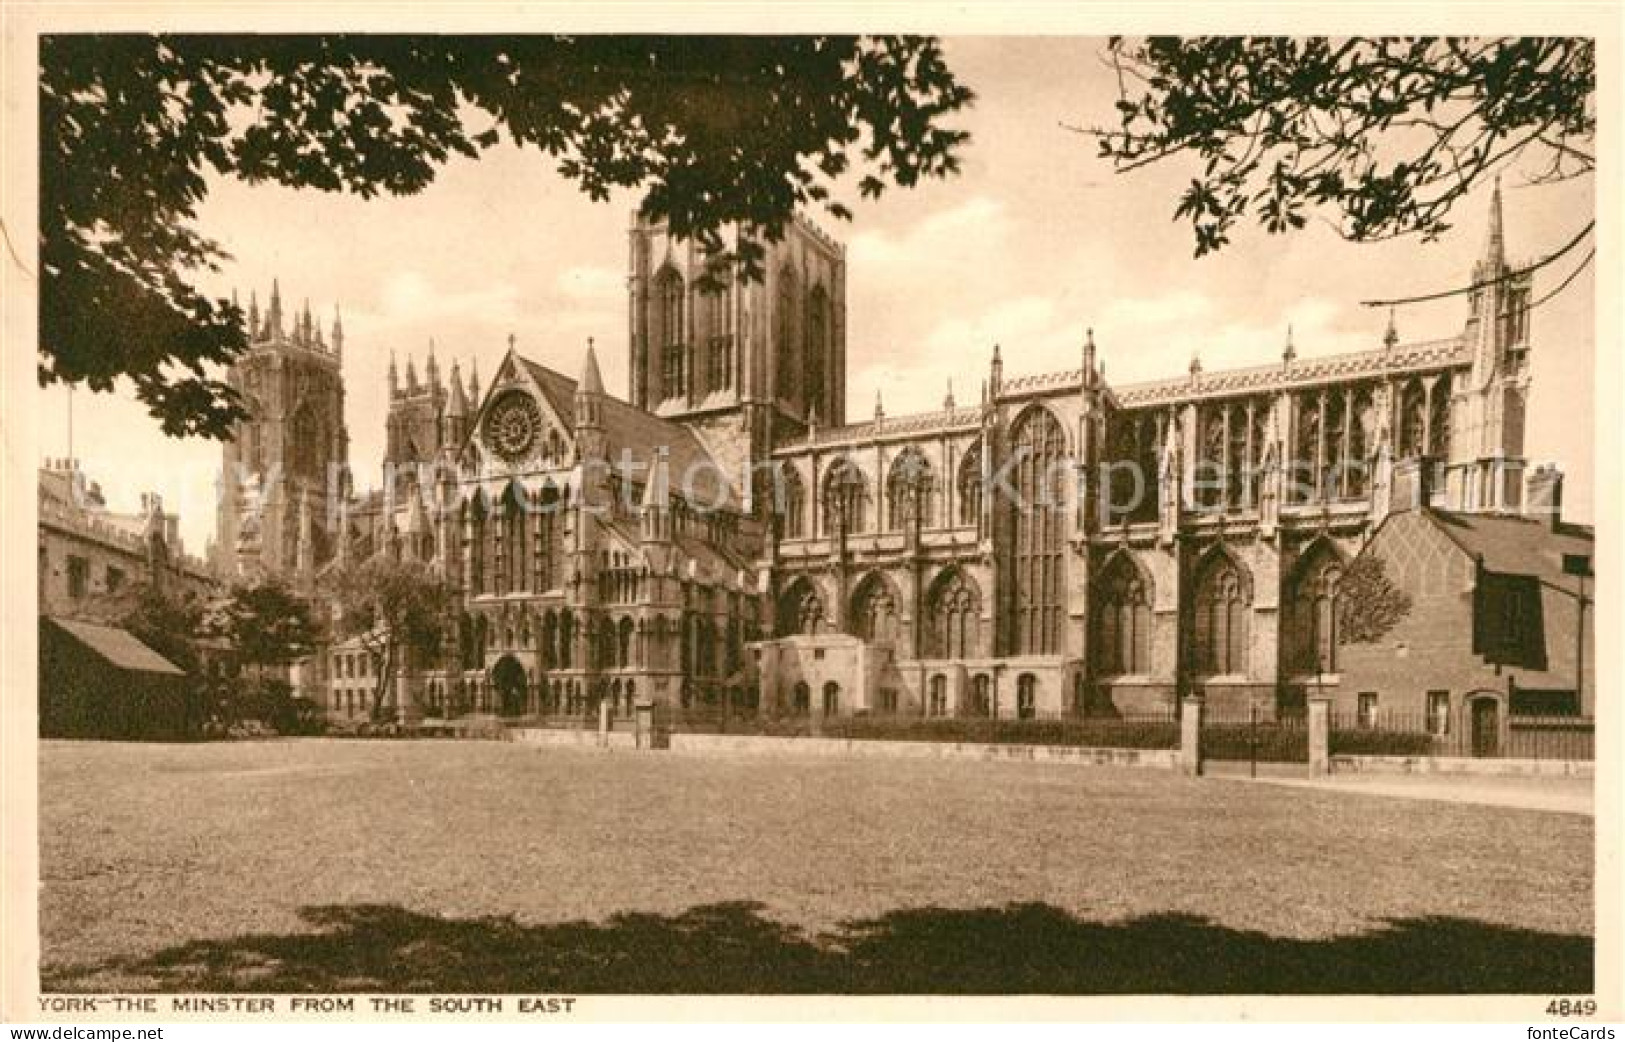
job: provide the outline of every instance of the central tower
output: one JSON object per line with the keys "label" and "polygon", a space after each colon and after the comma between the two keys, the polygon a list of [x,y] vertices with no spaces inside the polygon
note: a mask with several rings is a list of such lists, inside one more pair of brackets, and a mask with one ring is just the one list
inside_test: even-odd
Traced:
{"label": "central tower", "polygon": [[[764,460],[774,444],[803,435],[809,426],[843,424],[845,395],[846,262],[844,247],[802,217],[792,218],[779,241],[764,243],[763,279],[747,282],[730,265],[713,262],[698,243],[675,239],[664,225],[634,216],[630,233],[629,290],[631,400],[637,406],[691,427],[734,478],[753,462]],[[738,247],[737,231],[725,234],[726,248]]]}

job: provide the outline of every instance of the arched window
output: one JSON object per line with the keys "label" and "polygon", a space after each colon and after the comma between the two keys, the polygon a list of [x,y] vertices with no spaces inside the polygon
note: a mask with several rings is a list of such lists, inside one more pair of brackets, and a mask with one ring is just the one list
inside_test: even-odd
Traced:
{"label": "arched window", "polygon": [[1338,615],[1343,568],[1340,560],[1326,543],[1316,544],[1297,565],[1288,593],[1287,621],[1288,631],[1288,670],[1301,674],[1328,672],[1338,673]]}
{"label": "arched window", "polygon": [[1017,688],[1017,719],[1032,719],[1036,717],[1036,677],[1029,673],[1023,673],[1018,677]]}
{"label": "arched window", "polygon": [[816,407],[827,423],[829,416],[824,402],[829,349],[830,311],[828,296],[823,285],[814,288],[809,296],[805,348],[803,387],[806,406],[809,413]]}
{"label": "arched window", "polygon": [[634,625],[631,617],[621,617],[618,628],[618,634],[617,663],[619,667],[625,668],[632,665],[631,654]]}
{"label": "arched window", "polygon": [[671,398],[686,393],[684,346],[687,340],[684,319],[684,309],[686,289],[683,279],[674,269],[667,269],[657,277],[655,289],[657,324],[655,340],[658,346],[661,367],[662,397]]}
{"label": "arched window", "polygon": [[801,354],[798,348],[798,329],[797,314],[799,299],[795,271],[787,264],[779,270],[776,298],[774,332],[776,343],[775,364],[775,398],[791,402],[797,401],[801,376],[797,364]]}
{"label": "arched window", "polygon": [[887,528],[894,531],[906,530],[917,521],[923,527],[930,526],[935,518],[934,476],[929,461],[916,449],[910,446],[892,462],[887,479]]}
{"label": "arched window", "polygon": [[793,688],[792,699],[792,708],[795,713],[804,715],[810,712],[810,687],[806,682],[802,681],[796,683]]}
{"label": "arched window", "polygon": [[823,715],[828,716],[834,716],[840,713],[840,687],[835,681],[827,681],[823,689]]}
{"label": "arched window", "polygon": [[958,516],[958,524],[962,526],[979,526],[982,504],[983,477],[981,470],[981,446],[975,445],[965,454],[959,464],[956,488]]}
{"label": "arched window", "polygon": [[806,491],[798,470],[793,464],[784,463],[779,470],[780,481],[778,491],[780,505],[781,537],[790,539],[801,538],[806,535]]}
{"label": "arched window", "polygon": [[1151,614],[1146,585],[1138,570],[1126,554],[1118,554],[1111,559],[1097,581],[1095,648],[1092,657],[1097,664],[1098,675],[1106,677],[1149,673],[1149,650]]}
{"label": "arched window", "polygon": [[950,568],[941,575],[932,586],[929,600],[930,624],[927,630],[927,645],[924,658],[959,659],[978,655],[980,647],[980,592],[973,580],[958,568]]}
{"label": "arched window", "polygon": [[476,492],[471,501],[462,506],[467,525],[470,547],[470,573],[468,577],[469,590],[477,595],[487,592],[485,584],[486,575],[484,557],[486,513],[484,507],[484,497]]}
{"label": "arched window", "polygon": [[930,678],[929,687],[928,716],[943,716],[947,714],[947,678],[941,674],[935,674]]}
{"label": "arched window", "polygon": [[535,590],[540,592],[558,588],[560,581],[559,563],[561,550],[559,543],[561,503],[558,491],[550,481],[544,485],[537,499],[533,521],[537,535],[530,566],[535,576]]}
{"label": "arched window", "polygon": [[1194,665],[1198,675],[1229,675],[1246,673],[1247,621],[1250,597],[1245,578],[1234,562],[1224,553],[1213,553],[1198,573],[1193,604],[1195,613],[1193,637]]}
{"label": "arched window", "polygon": [[1063,610],[1062,569],[1063,526],[1067,518],[1060,482],[1066,447],[1062,426],[1049,411],[1038,406],[1020,417],[1011,433],[1016,496],[1004,505],[1012,538],[1004,552],[1012,581],[1008,586],[1007,602],[1012,652],[1018,654],[1052,654],[1059,649]]}
{"label": "arched window", "polygon": [[511,482],[505,491],[502,503],[503,535],[503,550],[507,567],[507,590],[513,592],[523,592],[527,590],[531,564],[527,526],[530,519],[526,494],[517,482]]}
{"label": "arched window", "polygon": [[899,602],[896,593],[888,582],[878,574],[870,574],[859,586],[853,597],[851,623],[852,634],[870,642],[892,643],[899,637]]}
{"label": "arched window", "polygon": [[868,498],[867,482],[861,469],[845,456],[835,459],[827,471],[824,483],[825,526],[827,534],[862,532],[866,526],[866,509]]}
{"label": "arched window", "polygon": [[547,669],[555,668],[559,660],[557,647],[558,633],[558,622],[554,610],[550,609],[544,613],[541,629],[541,652],[542,668]]}
{"label": "arched window", "polygon": [[971,710],[974,715],[984,717],[991,715],[992,705],[992,690],[991,679],[988,674],[980,673],[973,678],[972,687]]}
{"label": "arched window", "polygon": [[1451,443],[1451,380],[1449,372],[1441,375],[1433,388],[1429,427],[1429,455],[1441,460],[1449,458]]}
{"label": "arched window", "polygon": [[1409,458],[1424,454],[1426,450],[1428,415],[1426,390],[1420,379],[1413,379],[1406,383],[1401,392],[1399,416],[1399,458]]}
{"label": "arched window", "polygon": [[796,634],[815,635],[823,631],[825,615],[824,605],[812,583],[803,577],[790,584],[781,597],[778,610],[778,635],[792,635]]}

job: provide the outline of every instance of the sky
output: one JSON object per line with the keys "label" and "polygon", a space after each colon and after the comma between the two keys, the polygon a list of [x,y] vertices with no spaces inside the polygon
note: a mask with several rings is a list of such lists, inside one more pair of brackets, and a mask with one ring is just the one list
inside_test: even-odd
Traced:
{"label": "sky", "polygon": [[[1457,226],[1438,240],[1349,244],[1316,220],[1293,235],[1273,236],[1249,223],[1217,254],[1194,259],[1191,231],[1172,211],[1192,168],[1173,163],[1120,175],[1096,157],[1094,140],[1069,128],[1111,122],[1116,89],[1096,38],[947,38],[947,63],[979,99],[953,122],[971,133],[960,175],[852,204],[852,222],[814,213],[817,222],[848,245],[848,417],[869,417],[878,392],[889,416],[939,408],[950,381],[960,404],[975,400],[995,342],[1001,345],[1007,377],[1076,367],[1086,327],[1092,329],[1111,384],[1181,375],[1197,353],[1206,370],[1278,361],[1290,327],[1300,358],[1377,347],[1388,315],[1357,303],[1464,286],[1484,241],[1489,185],[1451,214]],[[627,193],[598,204],[556,174],[547,156],[503,146],[476,160],[455,161],[419,196],[368,200],[221,180],[199,209],[198,227],[233,254],[224,271],[204,284],[264,303],[276,277],[287,309],[309,303],[326,328],[341,308],[345,330],[346,420],[359,487],[372,486],[382,452],[389,357],[415,358],[420,375],[432,339],[443,373],[455,359],[490,380],[513,334],[522,354],[575,376],[589,337],[595,341],[607,389],[624,398],[627,392],[626,233],[635,198]],[[144,491],[157,491],[179,516],[186,549],[201,554],[214,529],[219,443],[168,439],[131,395],[74,393],[73,451],[116,509],[134,509]],[[1566,473],[1565,514],[1584,522],[1592,519],[1594,280],[1589,269],[1532,317],[1533,386],[1526,449],[1531,462],[1558,461]],[[1506,240],[1513,262],[1538,258],[1566,243],[1595,212],[1592,179],[1536,187],[1516,165],[1504,171]],[[1403,341],[1430,339],[1459,332],[1467,304],[1459,298],[1401,308],[1396,320]],[[41,391],[40,448],[45,456],[68,455],[68,394],[54,387]],[[1535,299],[1555,288],[1570,266],[1562,262],[1535,276]]]}

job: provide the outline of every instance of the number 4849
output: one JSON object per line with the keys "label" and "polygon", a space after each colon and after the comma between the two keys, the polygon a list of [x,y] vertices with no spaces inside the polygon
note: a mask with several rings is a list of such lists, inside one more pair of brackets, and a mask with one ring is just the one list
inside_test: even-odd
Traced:
{"label": "number 4849", "polygon": [[1595,1015],[1598,1005],[1596,999],[1575,999],[1564,998],[1551,1000],[1545,1011],[1550,1016],[1588,1016]]}

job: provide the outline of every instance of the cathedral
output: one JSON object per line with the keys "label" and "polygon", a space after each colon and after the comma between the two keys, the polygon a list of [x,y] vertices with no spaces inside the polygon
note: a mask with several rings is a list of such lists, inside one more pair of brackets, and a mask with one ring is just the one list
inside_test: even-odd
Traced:
{"label": "cathedral", "polygon": [[[629,397],[608,394],[590,343],[573,378],[526,357],[514,339],[488,385],[409,360],[403,382],[391,361],[385,492],[359,498],[310,481],[315,466],[344,460],[342,329],[325,342],[307,313],[285,335],[276,293],[250,355],[233,376],[259,410],[226,454],[249,478],[222,510],[220,546],[238,561],[309,577],[340,555],[397,554],[438,570],[458,593],[440,645],[416,656],[385,699],[397,718],[585,714],[606,702],[620,715],[645,699],[674,711],[723,707],[772,714],[902,713],[1026,718],[1155,711],[1196,690],[1218,707],[1294,708],[1312,687],[1337,689],[1339,583],[1345,566],[1389,514],[1424,507],[1511,516],[1558,497],[1556,469],[1525,467],[1524,416],[1529,387],[1529,276],[1508,265],[1498,188],[1460,333],[1438,341],[1403,342],[1392,322],[1368,351],[1300,359],[1289,335],[1278,364],[1209,372],[1194,358],[1183,376],[1120,386],[1107,381],[1091,332],[1080,337],[1076,367],[1054,373],[1006,373],[1002,349],[994,346],[978,399],[925,414],[846,419],[845,248],[801,217],[766,252],[765,277],[746,282],[659,226],[635,219],[629,233]],[[330,717],[366,715],[377,679],[354,642],[334,646],[324,667]],[[246,524],[239,509],[276,464],[293,480],[280,508]],[[335,494],[353,504],[337,531],[308,524]]]}

